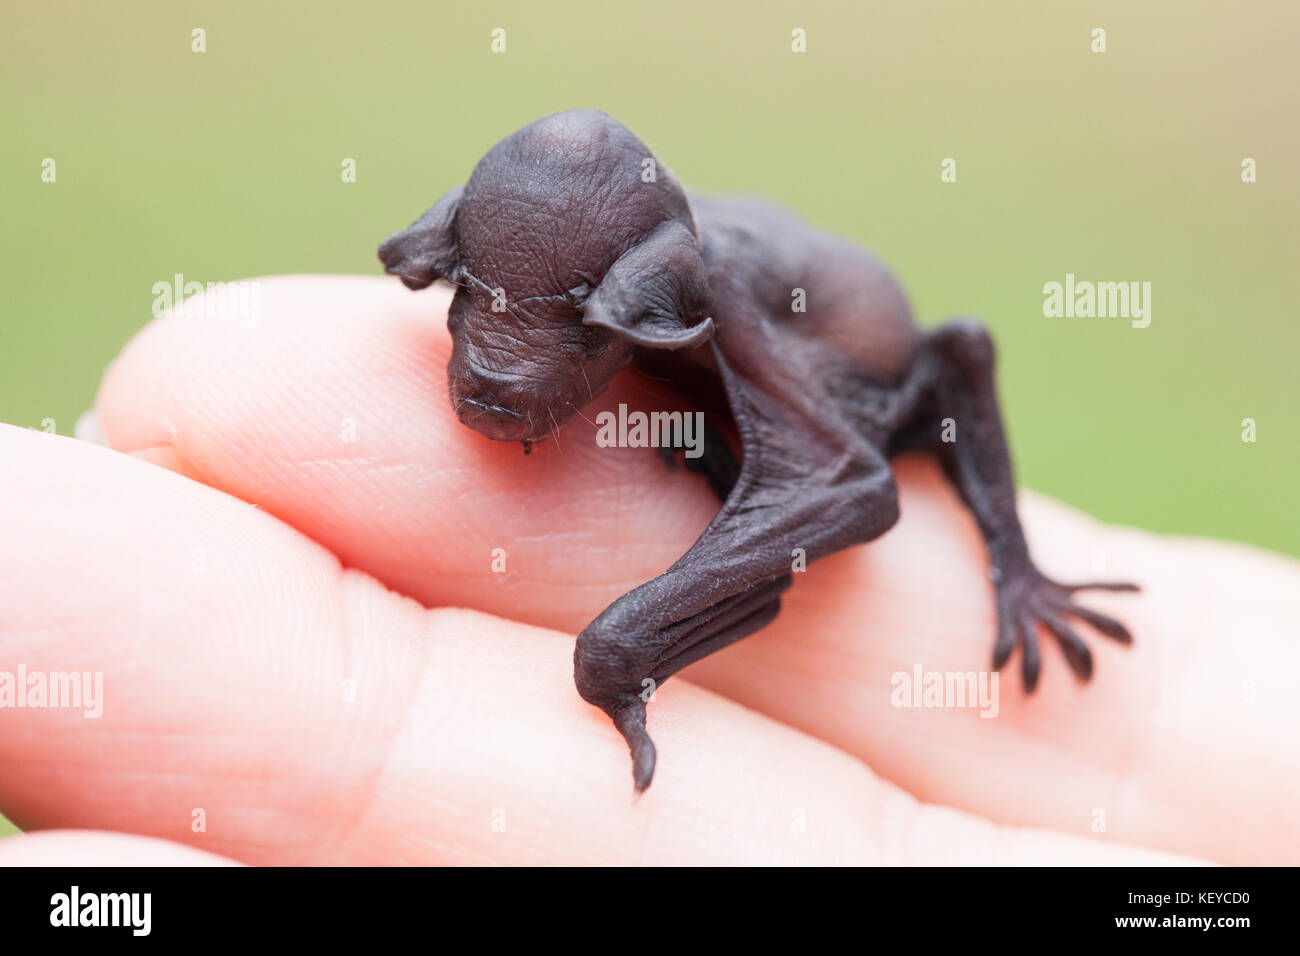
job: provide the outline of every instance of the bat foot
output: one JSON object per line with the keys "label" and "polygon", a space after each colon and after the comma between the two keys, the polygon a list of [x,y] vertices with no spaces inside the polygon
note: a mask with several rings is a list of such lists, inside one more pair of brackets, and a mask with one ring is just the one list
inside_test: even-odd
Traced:
{"label": "bat foot", "polygon": [[637,695],[633,695],[631,700],[617,707],[606,708],[606,712],[626,741],[632,758],[634,786],[638,793],[644,792],[651,783],[656,765],[657,755],[655,746],[646,730],[646,703]]}
{"label": "bat foot", "polygon": [[1044,628],[1055,638],[1072,670],[1081,681],[1090,680],[1093,670],[1092,654],[1066,618],[1073,618],[1084,622],[1102,634],[1122,644],[1131,645],[1134,640],[1127,627],[1117,620],[1076,603],[1072,597],[1081,590],[1138,591],[1138,586],[1123,582],[1094,582],[1070,585],[1054,582],[1027,562],[1021,571],[1004,577],[997,585],[999,630],[993,654],[993,668],[1001,670],[1018,644],[1022,650],[1022,679],[1027,693],[1033,693],[1040,675],[1039,627]]}
{"label": "bat foot", "polygon": [[627,743],[632,759],[634,784],[638,793],[644,791],[652,780],[656,763],[656,749],[646,730],[646,700],[635,690],[628,689],[628,681],[622,667],[612,674],[607,670],[609,648],[599,641],[599,632],[590,628],[579,637],[575,650],[575,684],[581,697],[606,713]]}

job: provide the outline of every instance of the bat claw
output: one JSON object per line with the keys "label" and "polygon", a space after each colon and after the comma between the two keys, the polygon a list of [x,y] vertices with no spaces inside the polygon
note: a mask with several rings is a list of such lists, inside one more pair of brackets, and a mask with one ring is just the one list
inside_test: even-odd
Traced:
{"label": "bat claw", "polygon": [[633,695],[631,699],[611,708],[606,708],[606,712],[626,741],[632,758],[634,783],[635,789],[639,793],[647,789],[652,780],[656,764],[656,747],[646,731],[646,705],[639,695]]}
{"label": "bat claw", "polygon": [[1137,591],[1136,587],[1128,583],[1113,582],[1064,585],[1047,578],[1031,564],[998,581],[999,636],[994,653],[994,667],[999,670],[1006,662],[1014,645],[1019,644],[1023,654],[1023,679],[1026,691],[1031,693],[1037,684],[1041,665],[1039,650],[1039,625],[1055,638],[1072,670],[1081,681],[1088,681],[1093,673],[1093,658],[1085,643],[1064,618],[1074,617],[1090,625],[1100,633],[1122,644],[1132,644],[1132,637],[1128,629],[1119,621],[1075,603],[1070,597],[1077,591],[1087,589],[1103,589],[1115,591]]}

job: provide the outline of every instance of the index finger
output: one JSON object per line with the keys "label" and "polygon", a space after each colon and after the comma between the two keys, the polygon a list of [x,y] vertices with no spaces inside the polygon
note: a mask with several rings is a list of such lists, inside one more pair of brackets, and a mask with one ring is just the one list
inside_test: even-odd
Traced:
{"label": "index finger", "polygon": [[[525,622],[572,630],[575,606],[597,608],[673,562],[710,520],[718,505],[700,478],[668,473],[653,453],[641,448],[598,448],[594,426],[580,418],[526,457],[520,445],[493,442],[461,426],[447,400],[445,370],[451,343],[444,323],[449,296],[437,288],[416,296],[392,279],[314,276],[256,279],[261,311],[255,324],[197,309],[166,315],[147,326],[112,365],[97,396],[99,419],[111,447],[152,459],[263,507],[330,549],[343,560],[430,606],[454,604],[502,610]],[[668,387],[637,376],[623,376],[593,408],[657,406],[674,399]]]}

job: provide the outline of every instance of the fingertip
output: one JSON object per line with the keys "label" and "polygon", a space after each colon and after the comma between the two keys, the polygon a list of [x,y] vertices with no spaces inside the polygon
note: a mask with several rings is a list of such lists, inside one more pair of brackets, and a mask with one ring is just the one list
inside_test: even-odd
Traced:
{"label": "fingertip", "polygon": [[132,457],[154,464],[195,481],[203,481],[202,475],[196,467],[171,444],[166,443],[146,448],[140,449],[131,453]]}
{"label": "fingertip", "polygon": [[109,448],[109,441],[102,425],[97,408],[93,407],[83,413],[78,419],[74,428],[74,437],[79,440]]}

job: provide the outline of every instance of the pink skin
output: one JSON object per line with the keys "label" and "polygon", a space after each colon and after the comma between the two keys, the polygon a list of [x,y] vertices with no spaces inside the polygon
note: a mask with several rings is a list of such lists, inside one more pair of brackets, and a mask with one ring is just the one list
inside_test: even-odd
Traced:
{"label": "pink skin", "polygon": [[[882,541],[823,560],[798,577],[782,616],[763,633],[694,666],[659,691],[650,713],[664,755],[654,787],[637,799],[627,789],[626,746],[603,714],[579,700],[571,681],[572,635],[613,598],[674,561],[717,510],[702,480],[664,471],[651,450],[597,448],[592,425],[579,416],[531,457],[465,429],[444,398],[449,341],[433,296],[411,296],[395,280],[307,277],[264,280],[257,328],[220,318],[161,318],[140,334],[111,369],[97,400],[102,429],[117,452],[1,426],[0,669],[104,671],[105,711],[96,721],[68,711],[0,709],[0,809],[25,828],[85,828],[157,836],[248,863],[1158,862],[1168,853],[1228,863],[1300,863],[1300,826],[1289,798],[1300,786],[1294,681],[1300,650],[1287,631],[1300,610],[1297,563],[1237,546],[1177,540],[1106,526],[1027,493],[1022,508],[1032,545],[1050,574],[1086,578],[1100,548],[1113,576],[1142,578],[1142,596],[1096,596],[1099,610],[1125,614],[1139,640],[1131,651],[1098,641],[1094,682],[1081,688],[1057,653],[1047,653],[1039,693],[1027,699],[1006,679],[996,720],[969,710],[892,708],[889,675],[902,670],[983,670],[994,625],[983,547],[971,520],[926,458],[900,462],[903,521]],[[30,836],[0,843],[0,861],[35,852],[66,863],[95,855],[98,836],[67,834],[33,852]],[[618,405],[664,408],[660,383],[628,373],[583,414]],[[492,572],[492,548],[506,548],[507,575]],[[192,809],[205,809],[207,832],[191,831]],[[1106,811],[1106,832],[1091,832],[1096,808]]]}
{"label": "pink skin", "polygon": [[128,834],[97,831],[51,830],[27,834],[0,841],[0,867],[62,866],[93,867],[114,866],[159,867],[233,866],[233,861],[206,852],[159,839]]}

